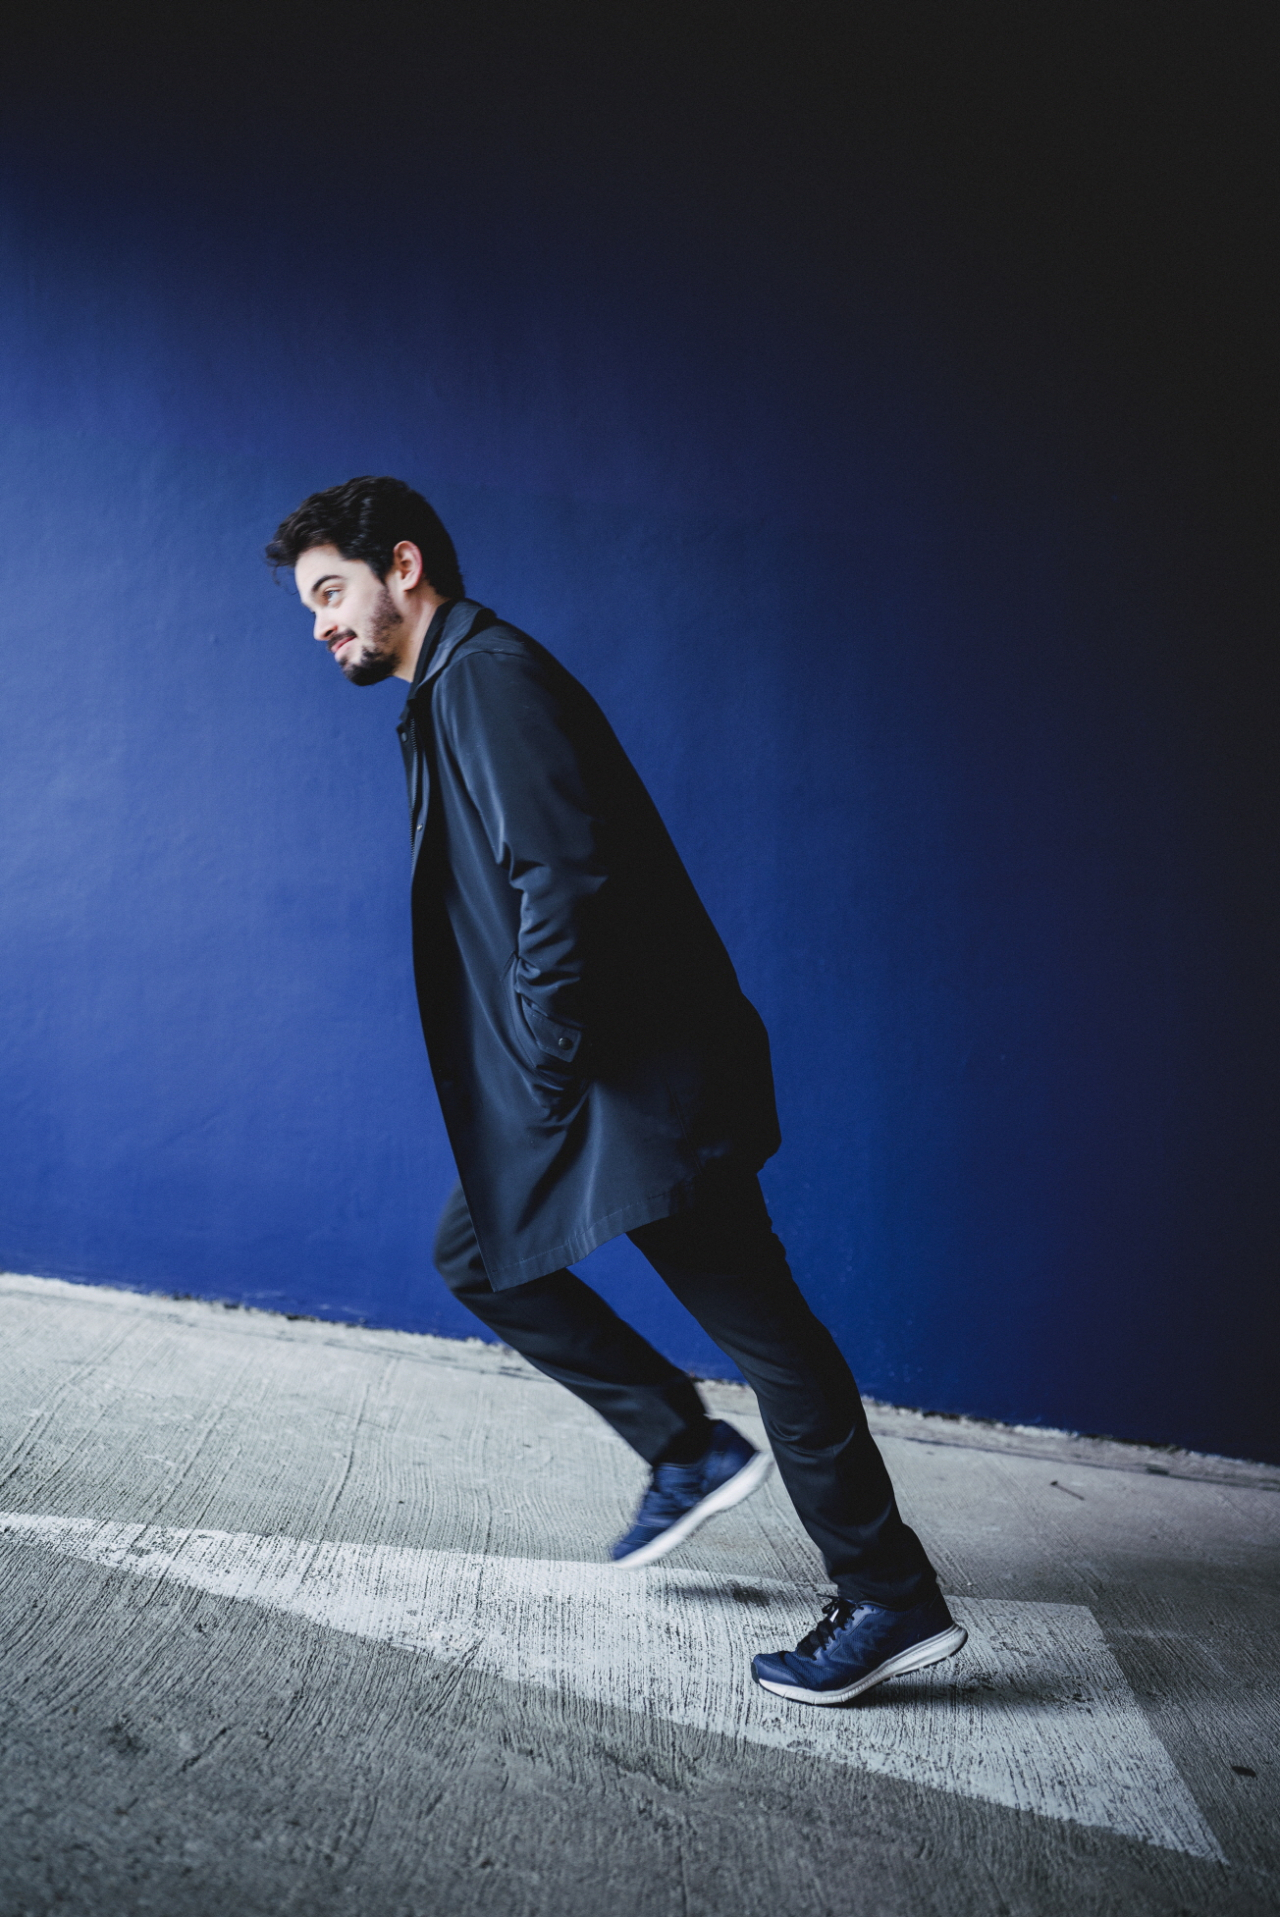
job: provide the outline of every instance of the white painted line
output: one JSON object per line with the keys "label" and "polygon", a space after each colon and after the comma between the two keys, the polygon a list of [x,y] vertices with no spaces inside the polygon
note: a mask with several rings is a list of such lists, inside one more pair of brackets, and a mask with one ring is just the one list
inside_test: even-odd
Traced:
{"label": "white painted line", "polygon": [[732,1739],[775,1747],[1028,1812],[1096,1827],[1195,1856],[1222,1860],[1223,1853],[1163,1746],[1155,1737],[1088,1607],[1003,1600],[949,1600],[971,1639],[956,1660],[876,1689],[850,1709],[815,1712],[767,1696],[748,1678],[751,1652],[788,1646],[813,1624],[815,1592],[771,1580],[742,1581],[721,1591],[705,1573],[661,1567],[624,1574],[607,1565],[305,1540],[0,1513],[0,1536],[84,1561],[241,1600],[496,1676],[667,1718]]}

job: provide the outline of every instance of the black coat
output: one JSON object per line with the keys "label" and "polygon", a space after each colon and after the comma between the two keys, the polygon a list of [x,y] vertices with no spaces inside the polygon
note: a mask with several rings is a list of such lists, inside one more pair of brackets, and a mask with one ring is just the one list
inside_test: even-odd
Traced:
{"label": "black coat", "polygon": [[433,619],[399,727],[409,783],[413,850],[412,909],[416,979],[423,1027],[442,1110],[489,1278],[495,1289],[520,1284],[582,1257],[607,1239],[686,1207],[696,1172],[722,1163],[756,1171],[779,1143],[767,1038],[653,804],[602,713],[583,687],[541,646],[473,602],[460,599]]}

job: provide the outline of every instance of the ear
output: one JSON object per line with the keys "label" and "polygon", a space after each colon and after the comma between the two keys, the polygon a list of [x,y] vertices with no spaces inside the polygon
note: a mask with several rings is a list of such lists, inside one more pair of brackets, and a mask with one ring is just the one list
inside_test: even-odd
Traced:
{"label": "ear", "polygon": [[423,562],[420,549],[411,541],[401,541],[394,547],[392,557],[392,571],[396,579],[405,591],[411,590],[423,581]]}

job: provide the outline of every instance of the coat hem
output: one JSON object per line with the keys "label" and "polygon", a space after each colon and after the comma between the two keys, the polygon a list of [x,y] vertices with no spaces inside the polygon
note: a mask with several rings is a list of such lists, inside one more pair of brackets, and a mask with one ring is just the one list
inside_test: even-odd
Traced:
{"label": "coat hem", "polygon": [[611,1212],[581,1228],[561,1243],[529,1257],[493,1270],[486,1268],[491,1287],[496,1290],[511,1288],[537,1279],[585,1257],[612,1238],[691,1208],[696,1178],[695,1172],[676,1185]]}

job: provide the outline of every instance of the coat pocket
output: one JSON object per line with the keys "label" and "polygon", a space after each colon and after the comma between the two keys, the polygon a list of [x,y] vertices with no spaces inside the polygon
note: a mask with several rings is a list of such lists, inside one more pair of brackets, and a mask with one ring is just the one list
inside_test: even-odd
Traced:
{"label": "coat pocket", "polygon": [[517,990],[515,997],[518,1016],[531,1043],[530,1061],[535,1069],[557,1068],[566,1073],[573,1072],[581,1046],[582,1034],[580,1030],[551,1018],[533,1001]]}
{"label": "coat pocket", "polygon": [[502,971],[494,1015],[505,1048],[532,1083],[547,1091],[562,1092],[576,1082],[583,1064],[581,1028],[551,1018],[520,988],[519,953],[512,953]]}

